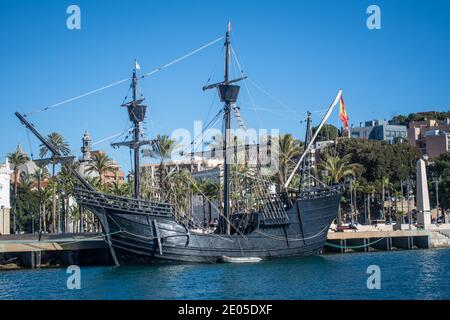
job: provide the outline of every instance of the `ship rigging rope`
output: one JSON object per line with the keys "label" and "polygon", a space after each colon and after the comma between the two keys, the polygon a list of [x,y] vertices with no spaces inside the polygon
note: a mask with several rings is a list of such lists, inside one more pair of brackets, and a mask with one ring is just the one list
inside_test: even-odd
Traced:
{"label": "ship rigging rope", "polygon": [[[62,101],[51,105],[45,106],[25,114],[27,116],[49,110],[54,108],[68,103],[96,93],[102,91],[130,80],[130,78],[126,78],[104,86],[84,93],[79,95]],[[138,78],[141,79],[150,76],[163,70],[170,66],[187,58],[194,54],[199,52],[216,43],[224,38],[223,36],[219,38],[204,45],[199,48],[188,53],[179,58],[176,59],[164,65],[157,68],[150,72],[146,73]]]}
{"label": "ship rigging rope", "polygon": [[[253,107],[254,112],[258,120],[260,127],[262,127],[262,124],[261,119],[257,111],[256,112],[255,104],[253,98],[253,97],[250,93],[250,91],[248,87],[246,79],[244,79],[243,82],[246,89],[247,94]],[[240,71],[241,75],[241,77],[244,77],[244,72],[242,67],[240,63],[239,62],[237,55],[233,47],[231,47],[232,55],[232,56]]]}
{"label": "ship rigging rope", "polygon": [[[264,202],[263,217],[270,219],[280,218],[280,215],[285,215],[285,211],[282,203],[279,197],[275,197],[274,201]],[[262,178],[256,180],[257,184],[255,190],[257,194],[258,192],[261,199],[262,199],[266,196],[265,192],[270,189],[271,183],[266,177],[260,175],[261,167],[258,156],[257,157],[257,161],[256,174]],[[256,110],[254,101],[247,84],[245,79],[243,80],[246,90],[254,111],[258,120],[260,127],[262,127],[262,123],[258,113]],[[241,116],[238,108],[232,108],[235,117],[238,124],[244,131],[248,130]],[[239,70],[241,77],[244,78],[244,74],[243,69],[238,59],[238,57],[233,47],[231,47],[231,55],[234,59],[233,61]],[[245,224],[245,229],[247,226]]]}
{"label": "ship rigging rope", "polygon": [[272,99],[291,113],[301,118],[302,116],[296,112],[293,108],[290,107],[272,94],[268,92],[268,91],[264,89],[253,80],[250,78],[248,78],[249,81],[253,86]]}
{"label": "ship rigging rope", "polygon": [[[281,204],[275,203],[268,203],[269,207],[274,207],[272,208],[266,208],[269,210],[268,214],[270,218],[276,218],[276,212],[282,210],[280,211],[285,212]],[[201,191],[194,182],[194,187],[205,197],[210,204],[218,210],[220,215],[223,217],[232,225],[231,221],[226,217],[222,214],[220,212],[213,202],[211,202],[209,198]],[[263,183],[257,188],[257,192],[262,193],[262,189],[268,190],[268,183],[267,179],[261,179]],[[232,55],[234,58],[236,64],[240,71],[241,75],[243,75],[242,68],[238,60],[233,48],[232,49]],[[220,110],[207,126],[208,128],[213,122],[215,126],[215,123],[219,120],[219,116],[223,110]],[[203,136],[204,130],[199,136],[194,138],[190,145],[186,147],[186,149],[194,144],[194,151],[195,149],[195,144],[198,137]],[[251,96],[247,85],[245,83],[248,94],[254,107],[254,102]],[[239,230],[236,230],[237,234],[239,234],[247,240],[246,236],[242,234],[241,235]],[[259,122],[261,123],[259,116],[255,109],[255,113],[257,114]],[[245,127],[242,121],[241,126]],[[233,110],[235,114],[236,114],[236,110]],[[168,177],[166,175],[166,180]],[[246,130],[246,128],[243,129]]]}

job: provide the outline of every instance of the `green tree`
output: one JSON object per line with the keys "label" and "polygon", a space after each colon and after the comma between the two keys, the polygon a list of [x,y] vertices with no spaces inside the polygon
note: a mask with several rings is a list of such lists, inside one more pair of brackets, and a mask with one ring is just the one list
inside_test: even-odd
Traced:
{"label": "green tree", "polygon": [[191,195],[195,188],[196,183],[190,172],[188,170],[179,168],[177,167],[170,170],[165,177],[166,192],[164,196],[165,200],[172,204],[174,208],[175,218],[178,219],[189,216],[189,206],[191,198]]}
{"label": "green tree", "polygon": [[380,180],[386,176],[392,184],[399,186],[401,181],[405,181],[415,174],[415,165],[417,160],[421,158],[421,153],[419,149],[406,143],[403,143],[391,145],[384,141],[380,141],[361,139],[338,139],[336,146],[331,146],[332,150],[336,150],[337,154],[342,157],[346,155],[350,155],[350,162],[355,163],[359,163],[363,169],[360,175],[368,182],[374,183],[376,180]]}
{"label": "green tree", "polygon": [[429,173],[428,174],[430,183],[433,183],[433,187],[430,187],[430,193],[431,199],[435,204],[435,187],[433,182],[433,178],[440,178],[439,186],[439,201],[441,208],[450,209],[450,152],[442,154],[436,159],[432,162],[428,168]]}
{"label": "green tree", "polygon": [[58,187],[58,192],[64,215],[63,219],[59,216],[58,222],[60,227],[64,231],[67,229],[68,219],[70,217],[73,205],[71,205],[70,200],[74,195],[76,186],[78,185],[78,181],[73,174],[69,166],[74,170],[76,170],[79,163],[75,162],[76,163],[67,163],[62,167],[60,171],[57,175]]}
{"label": "green tree", "polygon": [[[48,140],[55,148],[61,155],[66,156],[70,153],[70,149],[68,144],[64,137],[60,133],[52,132],[47,137]],[[54,234],[57,232],[57,219],[56,215],[57,207],[56,195],[57,191],[57,185],[56,181],[53,182],[56,182],[52,184],[53,188],[52,193],[52,215],[53,222],[52,224]],[[42,158],[46,156],[53,156],[47,146],[41,143],[40,148],[40,157]],[[51,161],[52,169],[52,180],[55,180],[55,175],[57,161]]]}
{"label": "green tree", "polygon": [[7,155],[9,163],[11,164],[14,176],[13,193],[13,232],[17,234],[17,199],[19,179],[20,170],[20,166],[25,164],[29,159],[20,149],[19,145],[14,153],[10,153]]}
{"label": "green tree", "polygon": [[386,215],[385,208],[386,193],[389,192],[389,194],[392,187],[392,185],[388,177],[384,177],[379,180],[375,181],[375,185],[376,191],[380,194],[381,204],[381,219],[385,220]]}
{"label": "green tree", "polygon": [[86,168],[86,172],[89,173],[94,173],[98,174],[99,180],[99,187],[101,190],[104,186],[104,177],[107,172],[112,172],[115,168],[115,167],[112,160],[111,159],[107,154],[103,153],[95,153],[92,158],[90,162],[87,164]]}
{"label": "green tree", "polygon": [[342,157],[336,154],[326,153],[324,161],[320,165],[321,170],[326,171],[328,176],[330,177],[330,181],[332,184],[336,184],[340,182],[345,178],[349,176],[356,176],[360,165],[354,163],[350,163],[350,155],[346,155]]}
{"label": "green tree", "polygon": [[301,142],[290,134],[280,135],[278,143],[279,143],[278,166],[278,172],[276,178],[277,187],[281,192],[280,188],[284,188],[284,185],[296,164],[296,160],[300,157],[303,149]]}
{"label": "green tree", "polygon": [[37,216],[39,201],[37,192],[33,190],[34,186],[34,182],[29,176],[25,175],[21,175],[20,179],[20,183],[18,185],[17,208],[17,231],[20,232],[22,231],[30,233],[34,232],[37,220]]}
{"label": "green tree", "polygon": [[375,185],[371,184],[366,184],[363,190],[364,190],[365,198],[365,222],[369,224],[371,224],[372,219],[371,214],[371,207],[373,200],[374,195],[376,191]]}
{"label": "green tree", "polygon": [[[350,163],[350,155],[346,155],[341,157],[336,154],[326,153],[324,161],[319,166],[322,171],[326,172],[330,183],[335,184],[339,183],[347,177],[352,176],[356,176],[359,168],[359,164]],[[341,206],[339,206],[337,223],[338,222],[339,228],[342,224],[342,219]]]}
{"label": "green tree", "polygon": [[[37,182],[37,185],[39,182],[39,178],[41,181],[41,191],[40,195],[38,192],[39,200],[39,205],[41,209],[42,218],[42,230],[44,233],[47,232],[46,223],[46,200],[51,197],[51,191],[47,189],[49,188],[44,188],[44,181],[48,181],[50,177],[49,173],[46,167],[44,166],[39,166],[31,176],[33,180]],[[39,189],[39,185],[38,184],[38,189]]]}
{"label": "green tree", "polygon": [[[56,132],[51,132],[47,137],[48,141],[55,147],[58,152],[65,156],[66,156],[70,153],[70,149],[68,144],[66,140],[60,133]],[[40,144],[40,157],[42,158],[46,156],[49,156],[50,150],[44,144]]]}
{"label": "green tree", "polygon": [[393,117],[390,123],[402,125],[407,125],[412,121],[417,121],[432,120],[443,121],[450,118],[450,111],[445,112],[431,111],[429,112],[412,113],[406,116],[407,115],[398,115]]}
{"label": "green tree", "polygon": [[131,189],[132,191],[131,184],[127,182],[115,180],[116,181],[114,181],[108,185],[108,192],[114,195],[121,196],[131,196]]}
{"label": "green tree", "polygon": [[[324,124],[316,139],[316,141],[323,141],[336,140],[336,139],[339,135],[339,129],[334,126],[330,124]],[[317,126],[313,128],[313,134],[315,133],[318,128],[318,126]]]}
{"label": "green tree", "polygon": [[157,135],[156,140],[154,144],[152,149],[147,153],[149,157],[158,159],[160,163],[159,167],[160,187],[162,192],[166,192],[165,177],[166,172],[165,167],[165,162],[171,158],[172,154],[177,147],[177,142],[166,135]]}

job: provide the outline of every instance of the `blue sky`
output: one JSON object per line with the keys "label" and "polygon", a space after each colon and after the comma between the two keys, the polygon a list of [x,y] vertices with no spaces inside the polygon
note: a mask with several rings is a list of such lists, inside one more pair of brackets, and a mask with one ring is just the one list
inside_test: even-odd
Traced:
{"label": "blue sky", "polygon": [[[0,157],[13,150],[19,142],[28,153],[30,149],[25,130],[14,117],[14,111],[29,112],[130,76],[134,58],[138,59],[143,71],[148,72],[197,48],[223,35],[229,18],[232,22],[232,42],[245,72],[253,82],[248,81],[250,98],[243,84],[240,99],[242,113],[249,126],[279,129],[303,137],[304,125],[298,122],[308,110],[321,110],[330,103],[339,88],[343,88],[350,123],[356,125],[371,118],[387,119],[396,114],[433,110],[442,111],[450,109],[450,1],[289,1],[283,0],[193,1],[18,1],[2,0],[0,14],[0,38],[1,42],[0,79],[1,96]],[[212,116],[221,108],[220,103],[211,104],[214,93],[200,90],[209,77],[214,81],[222,78],[221,42],[220,42],[142,81],[141,86],[149,104],[149,119],[145,126],[150,137],[158,133],[170,133],[177,128],[193,130],[193,120],[206,120],[208,113]],[[66,137],[74,153],[78,154],[84,130],[89,130],[95,142],[122,131],[127,125],[126,111],[119,107],[128,89],[128,82],[57,108],[30,116],[30,120],[44,133],[59,131]],[[81,30],[67,30],[66,25],[66,9],[72,3],[81,7]],[[381,30],[369,30],[366,26],[366,9],[372,3],[381,7]],[[128,151],[112,151],[108,146],[109,141],[95,146],[106,151],[127,169],[129,162]],[[31,148],[37,157],[39,143],[32,137]],[[254,82],[282,102],[283,105],[257,88]],[[329,122],[340,125],[336,111]],[[319,121],[319,114],[315,113],[315,122]]]}

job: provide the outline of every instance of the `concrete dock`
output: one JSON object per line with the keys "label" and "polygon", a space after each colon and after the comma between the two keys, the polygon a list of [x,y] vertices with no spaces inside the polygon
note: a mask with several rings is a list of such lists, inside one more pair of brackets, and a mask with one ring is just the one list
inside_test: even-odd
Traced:
{"label": "concrete dock", "polygon": [[74,264],[81,265],[103,265],[111,263],[109,251],[101,233],[79,233],[75,234],[43,234],[40,240],[38,234],[6,235],[0,236],[0,269],[27,268],[52,267],[70,265]]}
{"label": "concrete dock", "polygon": [[379,251],[423,249],[442,247],[450,247],[450,225],[432,226],[426,230],[418,229],[412,226],[410,230],[398,230],[394,231],[392,226],[383,225],[378,227],[370,226],[361,226],[358,231],[348,230],[341,232],[329,231],[327,237],[327,241],[324,252],[328,252],[341,253],[358,251],[362,252],[375,251]]}

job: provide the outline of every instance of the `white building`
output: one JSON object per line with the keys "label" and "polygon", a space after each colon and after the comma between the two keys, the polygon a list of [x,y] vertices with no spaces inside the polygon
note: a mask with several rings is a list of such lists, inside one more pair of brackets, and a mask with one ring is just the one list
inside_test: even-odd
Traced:
{"label": "white building", "polygon": [[5,164],[0,164],[0,235],[10,234],[10,176],[12,172],[7,158]]}

